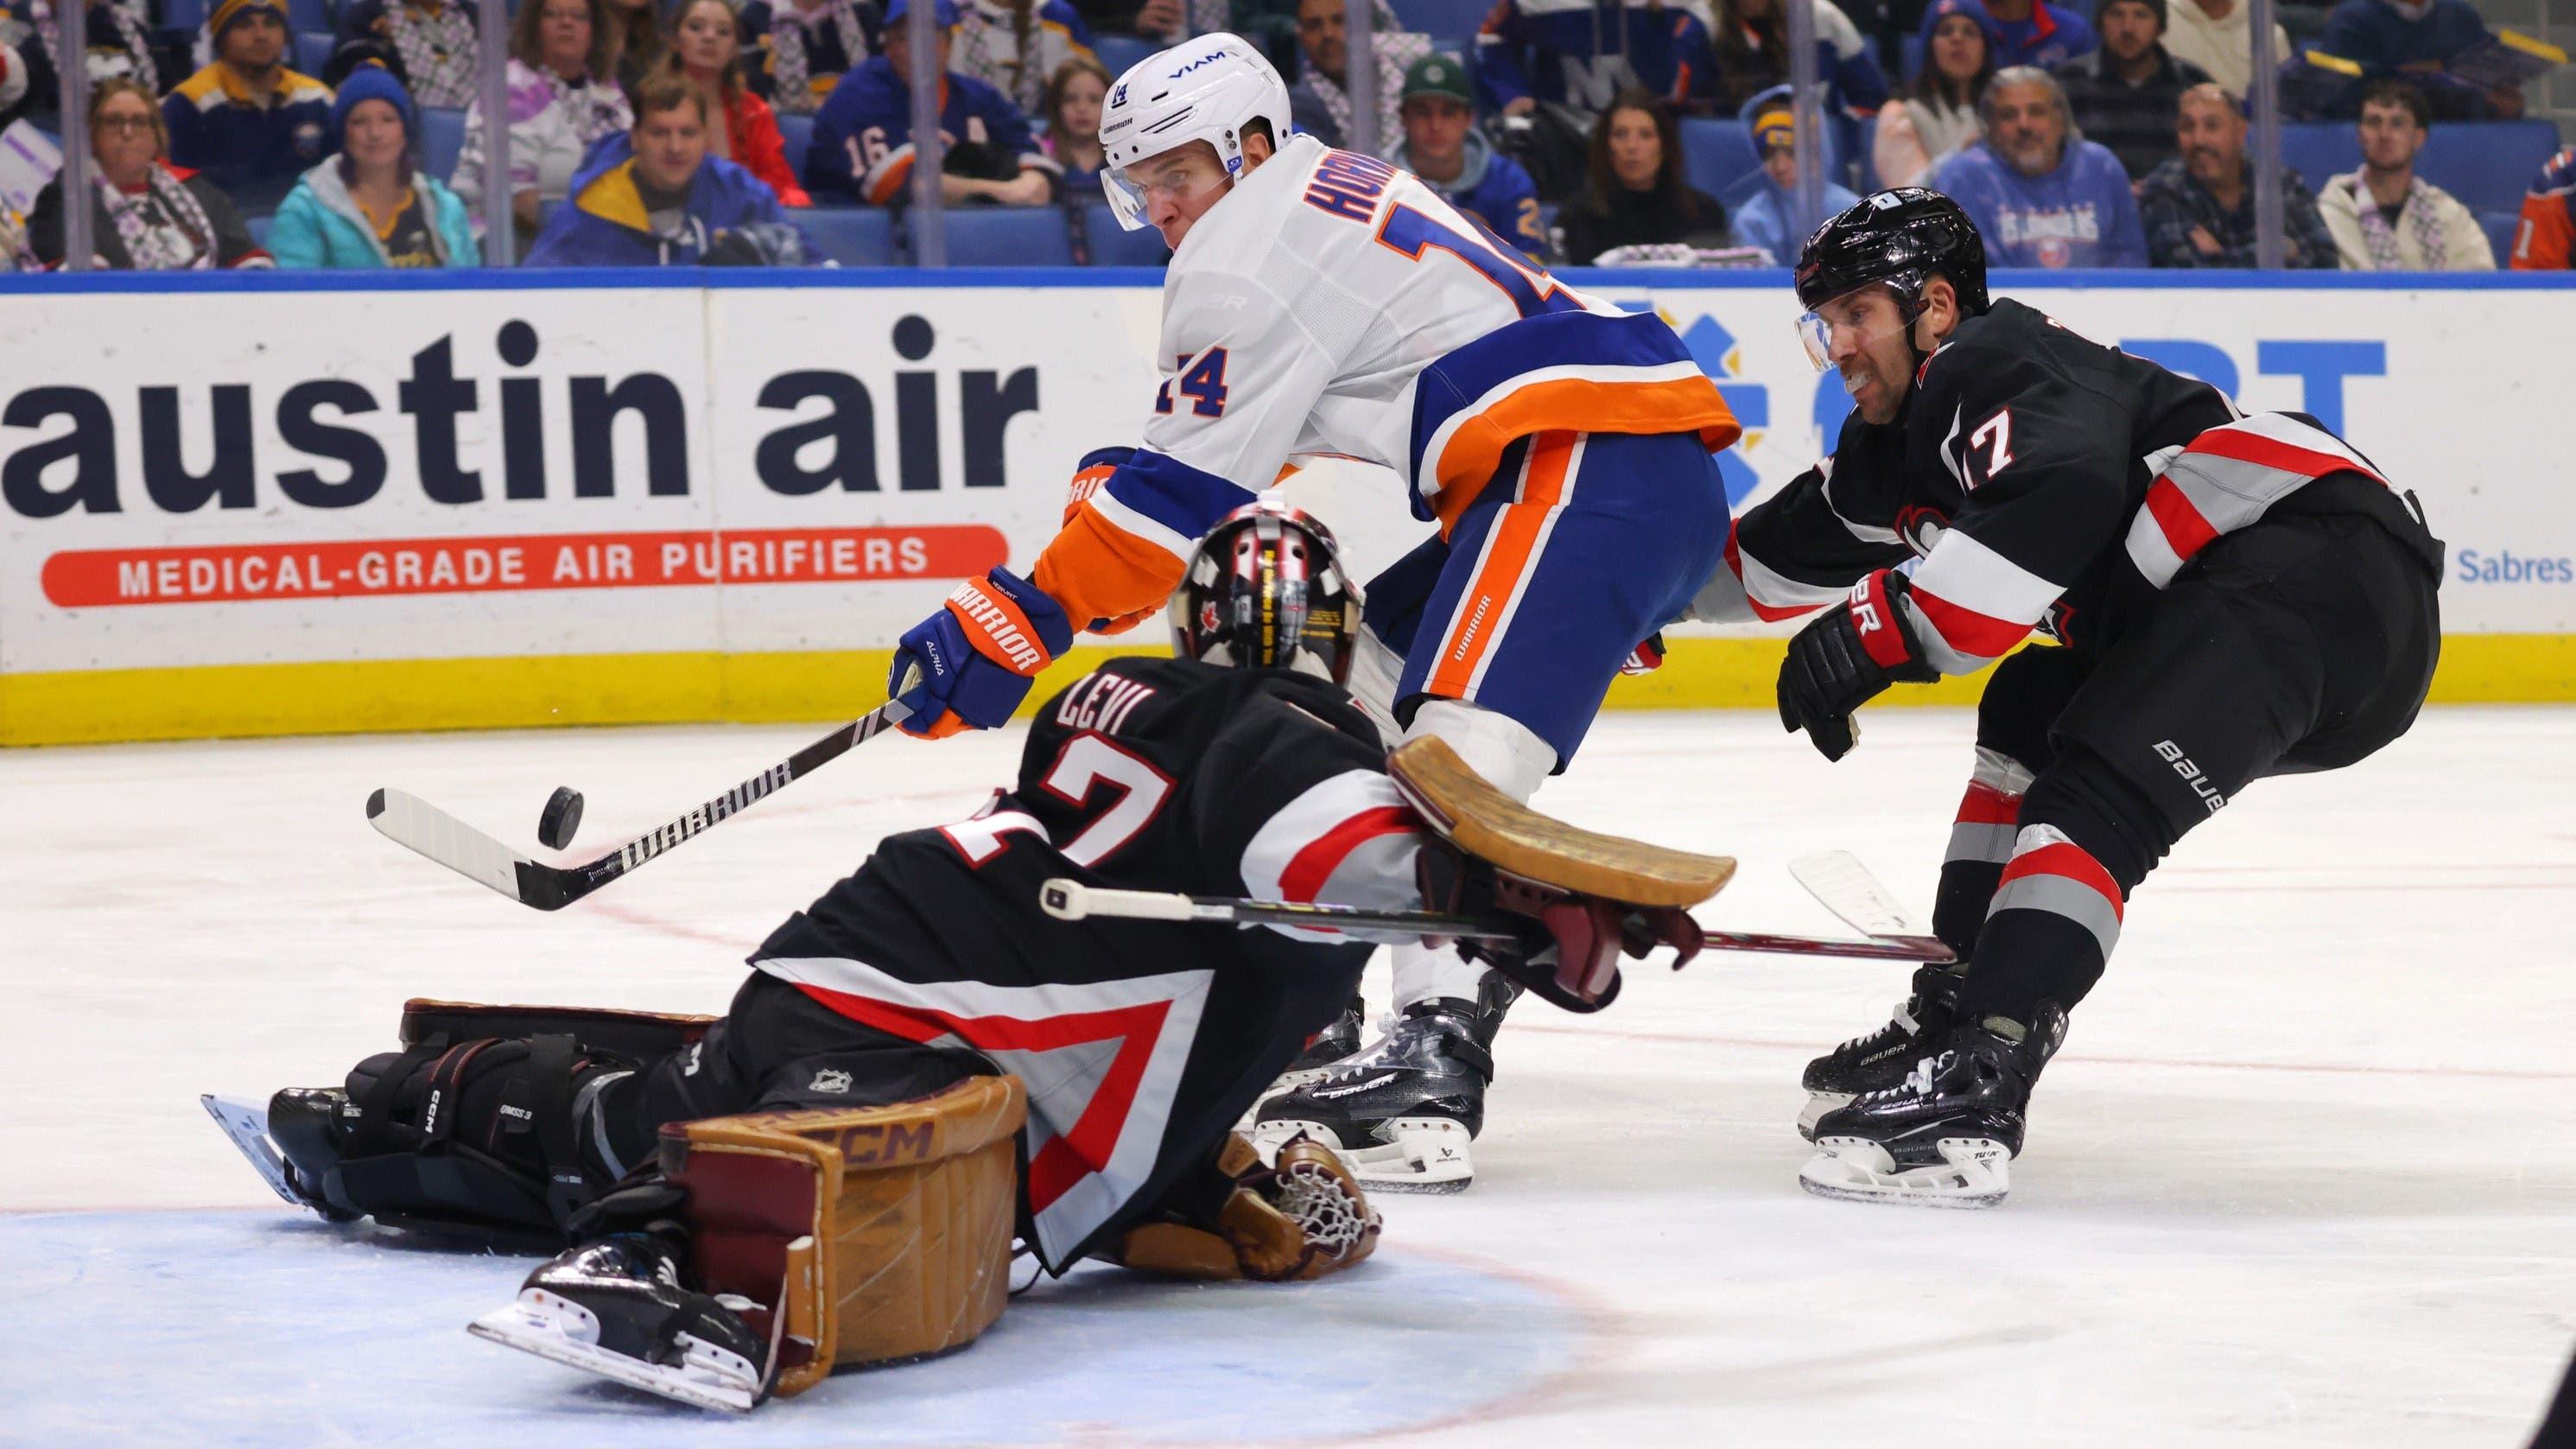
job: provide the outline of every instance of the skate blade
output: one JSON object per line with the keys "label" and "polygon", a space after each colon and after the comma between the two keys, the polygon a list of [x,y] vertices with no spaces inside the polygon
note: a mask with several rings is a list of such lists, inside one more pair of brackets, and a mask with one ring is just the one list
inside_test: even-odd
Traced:
{"label": "skate blade", "polygon": [[755,1372],[749,1362],[685,1333],[678,1337],[686,1355],[681,1366],[656,1365],[602,1348],[588,1338],[596,1333],[596,1320],[585,1309],[555,1295],[533,1290],[505,1307],[472,1321],[467,1332],[493,1342],[699,1408],[745,1414],[756,1406],[760,1398]]}
{"label": "skate blade", "polygon": [[1275,1162],[1280,1147],[1301,1134],[1331,1149],[1365,1191],[1425,1195],[1462,1193],[1474,1180],[1468,1134],[1460,1123],[1444,1118],[1395,1118],[1377,1129],[1385,1139],[1346,1148],[1332,1129],[1311,1121],[1275,1120],[1260,1124],[1250,1137],[1265,1162]]}
{"label": "skate blade", "polygon": [[201,1094],[200,1101],[226,1136],[281,1199],[296,1208],[310,1208],[314,1205],[294,1191],[282,1155],[268,1135],[267,1110],[261,1105],[211,1094]]}
{"label": "skate blade", "polygon": [[1899,1170],[1880,1146],[1865,1139],[1828,1137],[1818,1141],[1819,1152],[1799,1172],[1800,1186],[1813,1195],[1839,1200],[1957,1209],[1983,1209],[2001,1205],[2009,1194],[2009,1153],[2000,1142],[1983,1138],[1942,1138],[1936,1144],[1944,1162]]}
{"label": "skate blade", "polygon": [[1797,1118],[1797,1129],[1802,1139],[1815,1142],[1817,1125],[1822,1117],[1854,1100],[1855,1093],[1810,1092],[1808,1101]]}

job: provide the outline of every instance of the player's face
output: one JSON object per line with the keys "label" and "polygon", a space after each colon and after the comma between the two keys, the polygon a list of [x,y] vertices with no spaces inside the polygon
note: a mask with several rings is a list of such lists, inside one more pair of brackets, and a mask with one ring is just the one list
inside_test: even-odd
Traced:
{"label": "player's face", "polygon": [[1995,116],[1989,138],[1995,150],[2014,170],[2025,176],[2042,176],[2055,169],[2061,160],[2067,127],[2048,86],[2033,82],[1995,87],[1989,96]]}
{"label": "player's face", "polygon": [[637,170],[644,182],[663,192],[681,191],[691,183],[707,151],[705,124],[696,105],[682,105],[640,116],[631,134]]}
{"label": "player's face", "polygon": [[1415,160],[1445,161],[1461,154],[1471,115],[1470,108],[1450,97],[1419,96],[1404,103],[1402,113],[1408,156]]}
{"label": "player's face", "polygon": [[2385,172],[2401,171],[2410,168],[2425,143],[2427,133],[2416,123],[2413,111],[2401,104],[2371,102],[2364,105],[2359,123],[2359,137],[2364,158],[2372,168]]}
{"label": "player's face", "polygon": [[1942,75],[1954,81],[1966,82],[1985,66],[1987,54],[1985,34],[1975,20],[1965,15],[1949,15],[1935,27],[1931,45],[1933,63]]}
{"label": "player's face", "polygon": [[1896,298],[1883,286],[1868,285],[1824,302],[1800,320],[1800,328],[1810,356],[1819,368],[1836,368],[1864,421],[1879,425],[1893,420],[1903,403],[1914,366],[1904,315]]}
{"label": "player's face", "polygon": [[1176,249],[1199,218],[1223,196],[1231,184],[1212,144],[1200,141],[1125,167],[1120,175],[1139,196],[1146,219],[1159,230],[1167,245]]}
{"label": "player's face", "polygon": [[2216,98],[2190,93],[2180,104],[2177,125],[2177,144],[2191,176],[2205,186],[2223,186],[2236,177],[2242,165],[2245,122],[2232,105]]}

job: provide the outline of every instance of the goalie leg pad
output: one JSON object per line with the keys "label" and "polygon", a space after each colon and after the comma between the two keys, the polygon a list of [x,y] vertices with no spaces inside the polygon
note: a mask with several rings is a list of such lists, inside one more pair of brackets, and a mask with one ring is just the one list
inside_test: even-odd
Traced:
{"label": "goalie leg pad", "polygon": [[661,1166],[668,1180],[688,1191],[684,1220],[698,1289],[776,1307],[743,1315],[754,1330],[779,1342],[773,1393],[790,1396],[818,1383],[837,1366],[924,1356],[968,1344],[994,1322],[1007,1302],[1009,1262],[1018,1197],[1018,1134],[1026,1118],[1026,1094],[1015,1076],[976,1077],[926,1097],[886,1105],[758,1113],[667,1125],[661,1133]]}
{"label": "goalie leg pad", "polygon": [[1308,1138],[1294,1139],[1280,1149],[1274,1166],[1264,1168],[1258,1153],[1241,1134],[1231,1134],[1220,1152],[1217,1169],[1238,1182],[1218,1210],[1213,1227],[1176,1222],[1149,1223],[1130,1230],[1121,1243],[1116,1261],[1137,1270],[1211,1281],[1299,1281],[1320,1277],[1353,1266],[1373,1253],[1383,1223],[1355,1179],[1328,1148]]}

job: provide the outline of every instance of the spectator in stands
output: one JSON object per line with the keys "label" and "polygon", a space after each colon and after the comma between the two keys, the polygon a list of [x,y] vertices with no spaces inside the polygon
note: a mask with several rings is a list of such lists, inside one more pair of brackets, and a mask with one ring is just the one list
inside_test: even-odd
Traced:
{"label": "spectator in stands", "polygon": [[687,81],[705,96],[712,114],[722,122],[708,137],[710,154],[739,164],[770,188],[783,206],[798,207],[812,203],[785,160],[784,143],[771,107],[746,88],[738,16],[734,0],[681,0],[670,13],[670,26],[659,71]]}
{"label": "spectator in stands", "polygon": [[2159,42],[2166,23],[2168,0],[2103,0],[2095,16],[2102,40],[2098,51],[2054,70],[2067,93],[2074,125],[2081,134],[2113,151],[2133,181],[2140,180],[2173,153],[2173,119],[2183,90],[2210,80],[2209,74],[2190,62],[2175,60]]}
{"label": "spectator in stands", "polygon": [[[1796,222],[1797,149],[1790,87],[1783,86],[1754,100],[1746,126],[1762,159],[1761,179],[1754,194],[1741,202],[1731,218],[1734,244],[1764,248],[1777,265],[1791,265],[1810,227],[1802,228]],[[1823,187],[1818,222],[1858,203],[1859,198],[1828,176]]]}
{"label": "spectator in stands", "polygon": [[1011,98],[1024,114],[1042,114],[1046,82],[1067,59],[1092,56],[1089,31],[1067,0],[960,0],[960,21],[953,39],[953,60],[957,71],[986,81]]}
{"label": "spectator in stands", "polygon": [[1042,116],[1048,130],[1040,142],[1043,150],[1060,167],[1062,193],[1088,203],[1100,199],[1099,176],[1106,159],[1098,135],[1106,93],[1114,79],[1096,57],[1086,54],[1064,60],[1051,78],[1042,97]]}
{"label": "spectator in stands", "polygon": [[[1709,41],[1715,69],[1690,89],[1723,113],[1736,114],[1756,95],[1788,81],[1790,66],[1784,0],[1716,0],[1716,22]],[[1887,81],[1868,45],[1849,17],[1830,0],[1813,0],[1818,72],[1827,84],[1830,104],[1857,116],[1877,110],[1890,97]]]}
{"label": "spectator in stands", "polygon": [[[57,0],[27,0],[20,13],[0,4],[0,41],[10,45],[14,58],[4,63],[21,68],[24,87],[13,106],[8,96],[0,94],[0,118],[14,111],[55,111],[60,109],[61,39]],[[139,3],[130,7],[113,0],[88,0],[86,20],[87,72],[93,85],[117,77],[134,79],[158,95],[160,70],[154,54],[149,11]],[[0,89],[9,88],[5,78],[0,78]]]}
{"label": "spectator in stands", "polygon": [[1187,0],[1106,0],[1076,0],[1076,7],[1092,32],[1133,36],[1159,47],[1174,44],[1196,30],[1224,28],[1220,26],[1193,26]]}
{"label": "spectator in stands", "polygon": [[2572,266],[2571,254],[2576,254],[2576,149],[2562,150],[2547,163],[2524,200],[2509,265],[2513,270],[2567,270]]}
{"label": "spectator in stands", "polygon": [[[203,177],[168,166],[166,121],[154,97],[133,78],[114,78],[101,83],[90,92],[87,115],[94,169],[90,177],[93,265],[120,270],[175,270],[267,266],[270,258],[251,237],[232,200]],[[64,179],[59,173],[36,197],[26,226],[28,251],[42,264],[57,265],[64,261]]]}
{"label": "spectator in stands", "polygon": [[1588,160],[1598,117],[1625,89],[1639,89],[1681,106],[1716,73],[1708,29],[1695,10],[1679,5],[1626,4],[1610,7],[1568,4],[1563,0],[1499,0],[1477,37],[1473,68],[1500,113],[1500,144],[1530,171],[1543,201],[1563,201],[1589,187]]}
{"label": "spectator in stands", "polygon": [[822,251],[784,212],[771,188],[736,163],[708,154],[718,115],[703,89],[667,71],[647,76],[634,97],[637,121],[629,135],[604,141],[575,179],[570,199],[551,216],[527,259],[530,266],[637,265],[797,265],[820,259]]}
{"label": "spectator in stands", "polygon": [[1717,248],[1728,244],[1727,213],[1721,202],[1689,186],[1684,178],[1678,128],[1671,108],[1655,95],[1638,88],[1621,93],[1594,124],[1589,149],[1591,169],[1586,189],[1561,214],[1564,256],[1571,265],[1590,265],[1603,252],[1627,246],[1678,244]]}
{"label": "spectator in stands", "polygon": [[1982,138],[1979,105],[1995,71],[1993,22],[1981,0],[1935,0],[1925,23],[1927,35],[1924,67],[1907,85],[1903,97],[1882,108],[1873,144],[1872,165],[1879,184],[1888,187],[1923,185],[1936,164]]}
{"label": "spectator in stands", "polygon": [[1985,0],[1997,33],[1996,60],[1998,70],[2025,66],[2049,69],[2089,54],[2099,42],[2089,23],[2077,11],[2046,0]]}
{"label": "spectator in stands", "polygon": [[[2251,69],[2250,7],[2247,0],[2170,0],[2162,44],[2171,57],[2201,67],[2231,99],[2243,100],[2250,83]],[[2272,53],[2278,62],[2292,55],[2287,31],[2276,22]]]}
{"label": "spectator in stands", "polygon": [[2446,62],[2491,38],[2484,21],[2469,0],[2340,0],[2331,13],[2314,48],[2358,64],[2367,78],[2404,73],[2421,83],[2435,113],[2462,120],[2520,116],[2524,103],[2520,90],[2511,87],[2485,88],[2446,73]]}
{"label": "spectator in stands", "polygon": [[280,267],[347,269],[471,267],[482,261],[463,202],[443,184],[417,167],[415,139],[418,117],[412,98],[385,68],[371,66],[352,72],[337,91],[331,117],[337,153],[307,172],[279,208],[270,227],[269,246]]}
{"label": "spectator in stands", "polygon": [[610,50],[617,83],[631,98],[637,86],[662,58],[663,32],[657,0],[606,0],[610,29]]}
{"label": "spectator in stands", "polygon": [[2107,148],[2074,135],[2066,94],[2054,77],[2034,66],[2014,66],[1997,72],[1982,101],[1983,140],[1936,167],[1932,186],[1956,199],[1977,224],[1992,265],[2047,268],[2144,266],[2148,260],[2138,209],[2125,170]]}
{"label": "spectator in stands", "polygon": [[[908,0],[892,0],[880,38],[882,53],[847,74],[818,113],[804,178],[807,189],[818,196],[856,200],[873,205],[903,205],[914,159],[909,64]],[[953,0],[935,0],[939,28],[938,65],[945,78],[941,130],[946,142],[941,194],[950,204],[978,200],[1011,205],[1043,205],[1052,198],[1059,167],[1040,149],[1022,113],[995,87],[950,69],[950,28],[958,18]]]}
{"label": "spectator in stands", "polygon": [[2316,198],[2320,216],[2338,251],[2343,269],[2361,271],[2492,271],[2497,263],[2478,218],[2448,193],[2415,175],[2414,164],[2429,136],[2430,108],[2420,88],[2394,77],[2371,81],[2364,91],[2358,128],[2364,163],[2356,172],[2331,178]]}
{"label": "spectator in stands", "polygon": [[[507,74],[509,158],[512,211],[522,238],[534,236],[542,207],[562,201],[585,153],[603,137],[630,129],[634,118],[627,98],[614,82],[611,25],[602,0],[522,0],[512,23]],[[485,155],[480,99],[465,111],[463,144],[450,182],[480,231]]]}
{"label": "spectator in stands", "polygon": [[30,89],[28,67],[17,47],[4,36],[0,36],[0,129],[12,124],[28,108],[27,99]]}
{"label": "spectator in stands", "polygon": [[1436,54],[1417,60],[1405,73],[1401,93],[1401,135],[1385,153],[1387,160],[1411,172],[1442,197],[1474,217],[1533,261],[1544,261],[1549,249],[1532,180],[1520,164],[1496,151],[1474,125],[1472,90],[1464,66],[1449,56]]}
{"label": "spectator in stands", "polygon": [[[2244,149],[2246,118],[2218,85],[2209,83],[2186,90],[2180,102],[2177,129],[2179,155],[2161,165],[2140,185],[2139,198],[2153,264],[2158,267],[2249,268],[2255,266],[2255,228],[2251,163]],[[2315,198],[2294,168],[2281,167],[2285,267],[2334,269],[2340,256],[2319,215]]]}
{"label": "spectator in stands", "polygon": [[872,0],[751,0],[741,12],[743,34],[765,54],[753,84],[780,114],[809,115],[817,110],[843,75],[874,53],[871,37],[879,27],[878,10]]}
{"label": "spectator in stands", "polygon": [[371,38],[389,46],[401,56],[403,73],[415,104],[443,108],[464,108],[478,95],[478,13],[475,0],[348,0],[339,13],[335,46]]}
{"label": "spectator in stands", "polygon": [[[1297,129],[1315,135],[1329,146],[1342,147],[1350,138],[1352,111],[1346,85],[1350,54],[1347,39],[1347,6],[1340,0],[1298,0],[1300,68],[1290,93],[1292,121]],[[1401,132],[1400,99],[1404,76],[1413,62],[1431,53],[1429,36],[1405,32],[1385,0],[1373,0],[1375,18],[1371,49],[1375,60],[1376,146],[1382,148]]]}
{"label": "spectator in stands", "polygon": [[172,163],[196,170],[243,205],[255,205],[280,195],[328,152],[331,91],[319,81],[284,66],[288,32],[280,0],[220,0],[207,15],[207,33],[216,59],[178,85],[162,104]]}

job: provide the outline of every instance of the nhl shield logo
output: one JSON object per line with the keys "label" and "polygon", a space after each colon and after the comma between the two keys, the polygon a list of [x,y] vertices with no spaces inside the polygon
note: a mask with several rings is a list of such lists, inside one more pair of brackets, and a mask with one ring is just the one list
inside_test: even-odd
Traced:
{"label": "nhl shield logo", "polygon": [[847,1093],[852,1085],[852,1078],[849,1072],[838,1069],[825,1069],[818,1072],[809,1085],[809,1092],[840,1094]]}

